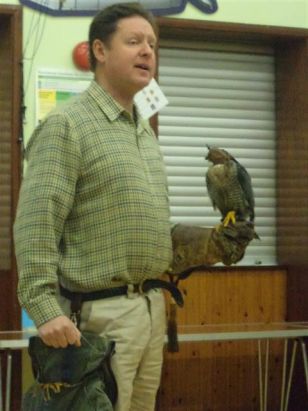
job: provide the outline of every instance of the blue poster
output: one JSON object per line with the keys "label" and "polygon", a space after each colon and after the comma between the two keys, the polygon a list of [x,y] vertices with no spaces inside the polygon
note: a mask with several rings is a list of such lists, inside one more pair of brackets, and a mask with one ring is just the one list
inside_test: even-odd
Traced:
{"label": "blue poster", "polygon": [[[21,4],[41,12],[56,16],[90,16],[96,14],[97,11],[116,3],[123,3],[132,2],[135,0],[58,0],[20,0]],[[139,3],[149,10],[155,15],[163,15],[178,14],[184,11],[186,6],[189,2],[204,13],[211,14],[217,11],[218,7],[216,0],[139,0]]]}
{"label": "blue poster", "polygon": [[25,310],[22,310],[22,329],[25,330],[29,330],[35,328],[35,326],[33,322],[27,314]]}

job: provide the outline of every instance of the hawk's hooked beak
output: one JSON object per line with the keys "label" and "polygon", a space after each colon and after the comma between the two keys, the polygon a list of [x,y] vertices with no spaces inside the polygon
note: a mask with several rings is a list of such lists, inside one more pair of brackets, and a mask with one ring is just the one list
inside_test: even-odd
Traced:
{"label": "hawk's hooked beak", "polygon": [[209,155],[211,148],[207,143],[206,146],[208,150],[208,152],[206,156],[205,157],[206,160],[209,160]]}

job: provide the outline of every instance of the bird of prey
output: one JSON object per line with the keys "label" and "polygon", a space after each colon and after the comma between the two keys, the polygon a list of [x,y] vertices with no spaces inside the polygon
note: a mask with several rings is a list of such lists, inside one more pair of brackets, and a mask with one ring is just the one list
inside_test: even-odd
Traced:
{"label": "bird of prey", "polygon": [[247,171],[233,156],[223,149],[208,146],[208,153],[206,157],[212,164],[208,169],[206,176],[206,184],[209,196],[212,202],[214,209],[218,209],[222,216],[222,220],[224,227],[228,226],[231,221],[234,225],[238,221],[247,221],[254,222],[254,196],[250,176]]}

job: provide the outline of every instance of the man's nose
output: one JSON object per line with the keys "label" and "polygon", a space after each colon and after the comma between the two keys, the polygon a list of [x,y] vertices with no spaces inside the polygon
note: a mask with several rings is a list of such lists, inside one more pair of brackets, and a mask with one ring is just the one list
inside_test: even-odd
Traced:
{"label": "man's nose", "polygon": [[148,55],[153,53],[154,51],[153,47],[148,42],[144,42],[142,45],[142,49],[141,50],[142,54],[144,54]]}

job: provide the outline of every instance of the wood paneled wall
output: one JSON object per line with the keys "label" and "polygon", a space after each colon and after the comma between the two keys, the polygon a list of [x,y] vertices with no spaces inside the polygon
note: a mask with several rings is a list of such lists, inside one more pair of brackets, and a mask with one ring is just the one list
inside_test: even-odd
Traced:
{"label": "wood paneled wall", "polygon": [[[179,353],[165,353],[162,382],[158,397],[158,411],[250,411],[257,410],[259,405],[259,397],[257,347],[256,341],[243,341],[239,342],[181,343]],[[230,270],[222,269],[204,273],[197,273],[181,283],[181,288],[185,296],[185,307],[177,311],[179,325],[192,325],[255,322],[285,321],[286,312],[286,271],[281,269],[243,269],[237,268]],[[276,341],[270,343],[271,348],[270,365],[270,390],[268,404],[270,410],[279,409],[281,378],[282,342]]]}
{"label": "wood paneled wall", "polygon": [[[13,245],[12,226],[15,213],[20,182],[20,147],[19,140],[21,132],[21,112],[22,108],[21,99],[22,92],[21,88],[22,80],[21,68],[22,40],[22,19],[21,6],[0,5],[0,248],[0,330],[16,330],[20,329],[21,312],[16,293],[17,285],[17,273]],[[14,393],[11,397],[11,411],[20,411],[21,384],[20,379],[20,372],[14,372],[12,384]],[[20,356],[16,351],[13,358],[13,370],[20,370],[21,365]],[[1,362],[3,377],[5,374],[5,361]]]}
{"label": "wood paneled wall", "polygon": [[[277,73],[276,77],[277,83],[277,161],[278,165],[277,174],[278,180],[277,197],[278,261],[288,267],[287,298],[287,320],[308,320],[308,38],[298,41],[287,41],[284,46],[276,50]],[[303,381],[303,366],[298,361],[296,368],[295,388],[291,393],[291,410],[300,411],[308,409],[307,391]]]}
{"label": "wood paneled wall", "polygon": [[21,130],[21,57],[21,41],[22,37],[21,26],[21,6],[6,6],[0,5],[0,120],[1,124],[0,137],[0,251],[0,278],[1,282],[0,293],[0,330],[7,330],[20,329],[20,320],[21,314],[16,294],[17,282],[17,276],[13,245],[12,227],[17,203],[20,180],[20,146],[19,141]]}
{"label": "wood paneled wall", "polygon": [[278,216],[278,255],[279,263],[289,266],[288,301],[288,319],[295,319],[308,320],[308,208],[308,38],[298,42],[291,41],[285,44],[285,48],[279,48],[276,53],[277,69],[277,153],[277,159],[278,167],[277,171],[278,183],[277,192]]}

